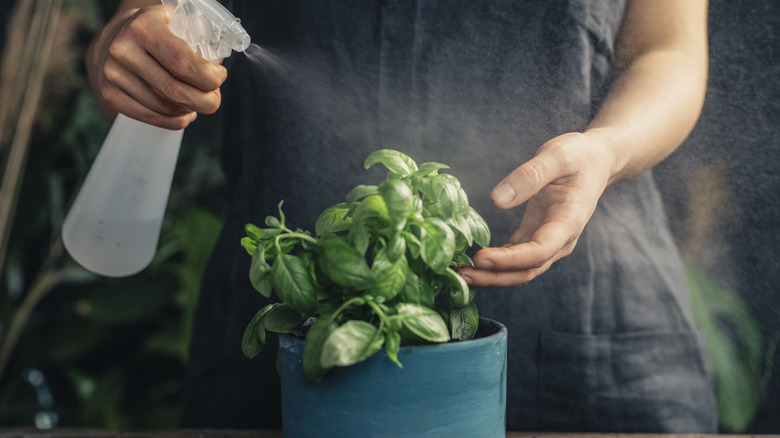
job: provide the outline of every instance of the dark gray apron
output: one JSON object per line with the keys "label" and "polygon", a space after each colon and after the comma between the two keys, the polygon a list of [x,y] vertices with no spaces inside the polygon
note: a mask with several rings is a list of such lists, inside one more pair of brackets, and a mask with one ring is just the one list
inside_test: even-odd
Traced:
{"label": "dark gray apron", "polygon": [[[491,225],[494,246],[503,244],[520,223],[522,208],[505,212],[493,206],[488,196],[492,187],[518,165],[529,159],[543,142],[559,134],[584,129],[608,87],[614,44],[624,5],[622,1],[414,0],[245,0],[230,5],[254,39],[273,57],[257,63],[240,54],[228,59],[229,78],[223,89],[226,136],[223,147],[223,163],[231,190],[229,216],[205,278],[194,329],[183,422],[188,426],[233,427],[279,427],[279,389],[272,351],[249,361],[239,351],[243,329],[264,300],[248,284],[248,256],[239,244],[246,222],[261,223],[283,199],[289,224],[310,230],[320,210],[343,199],[356,184],[379,182],[380,174],[364,171],[361,165],[369,153],[379,148],[397,148],[419,161],[447,162],[466,190],[472,204]],[[482,289],[477,293],[480,314],[505,323],[509,330],[507,425],[510,430],[686,432],[716,432],[715,405],[700,336],[695,330],[682,268],[650,172],[608,188],[572,255],[558,262],[545,274],[522,288]]]}

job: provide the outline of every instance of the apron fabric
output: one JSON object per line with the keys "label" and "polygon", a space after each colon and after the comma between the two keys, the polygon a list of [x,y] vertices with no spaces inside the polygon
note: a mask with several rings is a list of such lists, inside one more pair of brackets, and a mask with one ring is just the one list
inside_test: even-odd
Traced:
{"label": "apron fabric", "polygon": [[[342,200],[354,185],[380,182],[383,174],[362,169],[366,156],[378,148],[397,148],[419,162],[445,162],[464,187],[474,208],[484,216],[491,228],[494,246],[502,245],[519,225],[523,208],[503,211],[489,200],[490,189],[514,168],[531,158],[539,145],[561,133],[583,130],[602,100],[609,81],[615,39],[624,8],[624,1],[590,0],[548,1],[398,0],[236,0],[230,6],[252,37],[265,51],[262,56],[235,55],[227,60],[230,75],[222,90],[225,125],[222,160],[231,191],[229,215],[205,276],[195,321],[182,424],[193,427],[280,427],[279,385],[272,348],[251,361],[243,357],[240,347],[244,327],[265,302],[248,281],[249,258],[239,243],[246,222],[260,224],[283,201],[288,224],[310,230],[321,210]],[[608,188],[573,252],[527,286],[478,290],[477,303],[481,315],[503,322],[509,329],[507,424],[509,430],[716,433],[715,403],[701,335],[696,331],[680,261],[650,171]]]}

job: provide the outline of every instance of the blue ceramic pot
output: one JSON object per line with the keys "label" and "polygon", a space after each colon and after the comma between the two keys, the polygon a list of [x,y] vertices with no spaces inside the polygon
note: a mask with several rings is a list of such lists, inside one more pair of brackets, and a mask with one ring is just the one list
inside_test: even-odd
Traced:
{"label": "blue ceramic pot", "polygon": [[331,369],[321,383],[313,383],[306,378],[302,370],[303,340],[287,335],[280,336],[280,357],[284,438],[307,437],[477,437],[505,437],[505,416],[507,333],[506,326],[481,317],[478,338],[470,341],[431,345],[401,347],[398,355],[403,370],[388,359],[382,350],[364,362],[345,368]]}

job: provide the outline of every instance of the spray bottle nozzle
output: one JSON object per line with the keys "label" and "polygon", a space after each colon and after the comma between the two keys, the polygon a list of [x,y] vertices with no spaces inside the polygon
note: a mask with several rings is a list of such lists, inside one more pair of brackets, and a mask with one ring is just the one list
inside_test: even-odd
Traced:
{"label": "spray bottle nozzle", "polygon": [[206,59],[213,63],[230,56],[233,50],[242,52],[250,45],[250,38],[248,34],[240,24],[240,20],[223,6],[215,0],[162,0],[171,18],[169,27],[174,34],[188,43],[193,50]]}
{"label": "spray bottle nozzle", "polygon": [[240,21],[237,17],[234,21],[224,26],[221,33],[223,41],[234,50],[238,52],[242,52],[248,48],[251,42],[251,40],[248,34],[240,24]]}

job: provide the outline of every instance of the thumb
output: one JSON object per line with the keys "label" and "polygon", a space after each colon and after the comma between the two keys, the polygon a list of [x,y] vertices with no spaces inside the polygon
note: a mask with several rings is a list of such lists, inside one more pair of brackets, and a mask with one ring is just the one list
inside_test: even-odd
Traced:
{"label": "thumb", "polygon": [[505,209],[513,208],[524,203],[534,195],[540,191],[548,184],[557,178],[552,168],[545,159],[540,155],[537,156],[517,168],[513,171],[494,188],[491,193],[491,198],[498,207]]}

